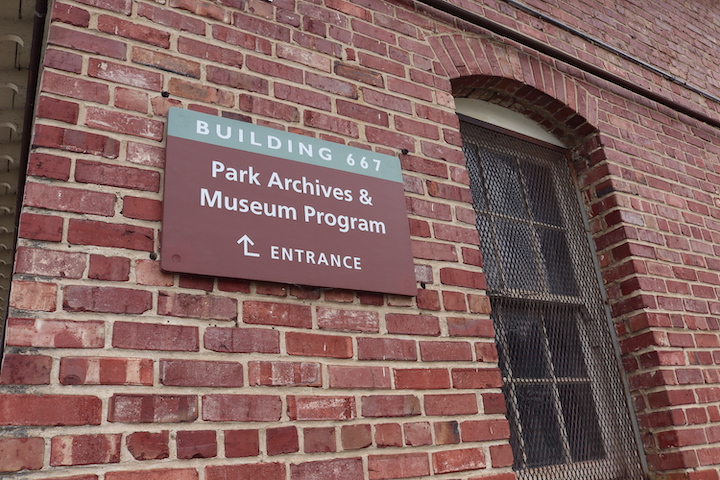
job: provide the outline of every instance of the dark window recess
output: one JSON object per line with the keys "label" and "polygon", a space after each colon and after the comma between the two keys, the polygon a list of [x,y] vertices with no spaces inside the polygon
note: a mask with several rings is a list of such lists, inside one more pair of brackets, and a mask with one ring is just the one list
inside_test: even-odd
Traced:
{"label": "dark window recess", "polygon": [[515,469],[521,479],[560,479],[607,480],[644,478],[609,325],[576,191],[572,183],[565,150],[510,135],[462,116],[461,127],[487,280],[508,412]]}

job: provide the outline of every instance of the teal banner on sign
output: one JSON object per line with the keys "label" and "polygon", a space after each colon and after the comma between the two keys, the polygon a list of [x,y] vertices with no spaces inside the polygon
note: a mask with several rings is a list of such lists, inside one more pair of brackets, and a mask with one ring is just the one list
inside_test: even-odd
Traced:
{"label": "teal banner on sign", "polygon": [[172,107],[169,111],[168,135],[210,144],[319,166],[398,182],[402,182],[401,168],[397,158],[335,143],[225,118]]}
{"label": "teal banner on sign", "polygon": [[417,293],[401,169],[397,158],[343,145],[186,110],[171,109],[169,114],[164,185],[163,220],[161,235],[161,269],[174,272],[409,295]]}

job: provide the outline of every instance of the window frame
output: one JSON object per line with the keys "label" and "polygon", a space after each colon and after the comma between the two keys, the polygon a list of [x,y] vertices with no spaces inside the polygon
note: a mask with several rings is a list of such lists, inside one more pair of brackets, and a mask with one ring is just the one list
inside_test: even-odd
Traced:
{"label": "window frame", "polygon": [[[567,149],[479,120],[465,114],[458,114],[459,120],[496,133],[505,135],[555,151],[565,157],[565,165],[551,165],[553,188],[556,195],[568,191],[568,186],[575,192],[573,198],[558,199],[562,220],[572,219],[573,225],[563,227],[566,237],[573,234],[584,239],[588,250],[568,241],[574,276],[589,275],[597,285],[597,291],[603,304],[601,309],[611,341],[617,372],[609,371],[591,351],[597,347],[589,343],[593,336],[587,334],[588,321],[602,321],[596,313],[594,320],[581,306],[575,314],[577,318],[575,322],[582,347],[597,417],[612,418],[613,407],[606,405],[603,400],[616,382],[607,381],[611,375],[616,374],[623,390],[624,398],[639,466],[638,479],[648,472],[641,445],[639,430],[632,404],[627,381],[621,369],[620,352],[602,281],[593,239],[591,235],[584,205],[571,168],[571,152]],[[614,464],[613,460],[628,452],[628,448],[614,431],[621,422],[616,420],[610,424],[606,422],[598,422],[603,449],[606,453],[605,458],[542,466],[528,467],[516,460],[513,468],[517,471],[519,479],[548,479],[571,480],[577,478],[578,469],[582,469],[583,478],[589,480],[605,480],[627,474],[627,468]],[[507,387],[508,377],[503,371],[504,394],[512,396],[506,400],[511,429],[518,429],[518,403],[514,391],[518,383],[514,381]],[[597,302],[597,299],[589,299],[581,287],[576,302],[569,298],[556,298],[563,305],[584,305],[588,301]],[[557,417],[562,429],[564,459],[568,460],[569,450],[563,420]],[[539,303],[540,298],[532,299],[532,295],[502,296],[509,300],[525,297],[525,301]],[[488,295],[493,305],[501,295],[493,291],[488,281]],[[577,268],[579,262],[588,257],[592,257],[591,268]],[[466,152],[466,162],[476,161],[480,164],[480,156],[477,152],[474,158],[468,158]],[[502,360],[510,367],[510,362],[506,352],[499,348],[500,355],[507,355]],[[517,431],[513,433],[519,440],[518,448],[522,449],[523,438]],[[485,200],[489,206],[489,191],[484,184],[481,190],[488,196]],[[463,150],[470,141],[462,134]],[[477,170],[482,183],[485,178],[478,165]],[[563,176],[555,174],[557,168],[566,172]],[[512,154],[522,158],[521,152],[517,151]],[[503,276],[502,267],[498,267],[498,274]],[[555,410],[563,415],[558,403]],[[555,399],[557,397],[557,388],[553,387]],[[507,155],[498,148],[496,153]],[[585,231],[579,233],[578,225]],[[521,161],[516,159],[519,170]],[[593,377],[603,379],[594,382]],[[538,269],[542,271],[542,266],[538,263]],[[591,320],[580,320],[584,316]],[[567,185],[560,185],[564,180]],[[578,222],[577,213],[581,216]],[[549,164],[549,160],[542,161]]]}

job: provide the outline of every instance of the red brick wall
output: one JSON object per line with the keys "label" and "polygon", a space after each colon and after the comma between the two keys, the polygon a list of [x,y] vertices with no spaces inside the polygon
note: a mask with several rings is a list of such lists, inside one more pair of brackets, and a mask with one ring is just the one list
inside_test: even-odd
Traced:
{"label": "red brick wall", "polygon": [[[575,147],[575,166],[588,210],[650,468],[660,478],[718,480],[720,421],[718,311],[720,205],[718,171],[719,131],[479,30],[405,1],[179,0],[62,0],[54,3],[44,59],[13,285],[0,392],[0,471],[30,470],[31,478],[131,480],[262,478],[272,480],[425,478],[507,480],[514,479],[492,326],[452,95],[484,97],[521,111]],[[400,156],[419,287],[417,298],[163,273],[158,266],[165,116],[170,105],[188,108]],[[536,7],[717,94],[718,74],[712,50],[720,8],[710,4],[588,2],[540,2]],[[707,113],[717,115],[718,106],[499,2],[466,6]]]}

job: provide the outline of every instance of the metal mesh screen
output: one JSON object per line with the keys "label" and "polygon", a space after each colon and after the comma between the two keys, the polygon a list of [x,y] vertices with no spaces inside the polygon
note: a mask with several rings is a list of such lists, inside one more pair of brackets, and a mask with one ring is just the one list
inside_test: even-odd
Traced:
{"label": "metal mesh screen", "polygon": [[510,425],[515,468],[520,479],[576,479],[580,480],[642,479],[643,474],[607,315],[602,300],[598,278],[564,152],[489,129],[468,120],[460,122],[486,273]]}

